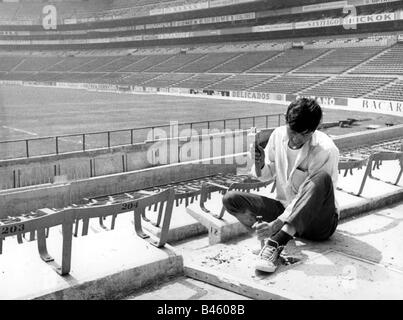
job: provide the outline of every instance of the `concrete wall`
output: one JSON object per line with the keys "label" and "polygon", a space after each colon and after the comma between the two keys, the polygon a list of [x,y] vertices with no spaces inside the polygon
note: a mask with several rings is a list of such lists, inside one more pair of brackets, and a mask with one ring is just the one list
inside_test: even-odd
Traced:
{"label": "concrete wall", "polygon": [[187,163],[162,166],[135,171],[85,179],[70,182],[62,184],[51,184],[0,191],[0,218],[22,214],[41,208],[62,208],[68,205],[84,203],[83,198],[93,197],[143,189],[160,185],[199,178],[220,173],[236,173],[236,165],[199,164]]}
{"label": "concrete wall", "polygon": [[403,138],[403,125],[396,125],[396,126],[367,131],[348,134],[334,138],[335,144],[341,149],[345,150],[355,148],[358,146],[373,145],[382,141]]}
{"label": "concrete wall", "polygon": [[67,153],[66,154],[0,161],[0,190],[15,188],[54,182],[55,176],[63,175],[70,181],[112,174],[144,169],[158,165],[163,165],[211,157],[217,157],[246,151],[246,131],[224,133],[220,132],[200,137],[168,139],[159,141],[149,141],[138,144],[91,151]]}

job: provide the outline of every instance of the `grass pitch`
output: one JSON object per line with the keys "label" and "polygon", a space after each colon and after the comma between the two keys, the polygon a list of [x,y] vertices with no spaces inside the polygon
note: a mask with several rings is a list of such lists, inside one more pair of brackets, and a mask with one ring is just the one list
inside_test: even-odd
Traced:
{"label": "grass pitch", "polygon": [[[287,107],[283,105],[263,103],[162,95],[140,94],[126,94],[91,92],[83,90],[37,87],[7,86],[0,86],[0,141],[20,139],[31,139],[41,137],[125,129],[148,126],[169,125],[170,121],[176,121],[180,123],[265,115],[270,114],[284,113]],[[325,109],[324,122],[342,120],[347,118],[368,119],[364,124],[377,124],[384,126],[386,122],[402,123],[402,119],[398,117],[376,114]],[[30,156],[54,153],[55,143],[51,138],[35,142],[30,142]],[[23,157],[26,149],[25,143],[17,144],[0,144],[0,158]],[[74,151],[81,150],[83,141],[81,136],[64,138],[59,141],[59,152]],[[105,147],[107,139],[106,133],[86,137],[86,149],[92,148]],[[127,132],[111,136],[111,145],[130,143],[130,139]],[[356,131],[366,130],[361,126],[348,129],[336,128],[329,129],[327,133],[335,135]],[[253,124],[251,119],[242,120],[242,127],[247,128]],[[235,129],[238,125],[238,121],[227,122],[227,127]],[[137,132],[135,135],[139,135],[143,142],[147,132]],[[212,128],[216,127],[222,130],[222,123],[211,123]],[[277,126],[277,117],[270,121],[269,126]],[[260,123],[256,123],[257,128],[265,126],[264,117]]]}

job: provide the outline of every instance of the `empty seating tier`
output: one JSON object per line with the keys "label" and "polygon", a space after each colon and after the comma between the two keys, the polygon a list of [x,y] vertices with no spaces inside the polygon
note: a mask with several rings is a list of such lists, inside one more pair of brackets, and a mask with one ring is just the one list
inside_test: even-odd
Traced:
{"label": "empty seating tier", "polygon": [[179,72],[192,73],[197,73],[206,72],[215,67],[227,62],[231,59],[237,56],[243,54],[238,52],[239,53],[210,53],[198,60],[183,67],[175,71]]}
{"label": "empty seating tier", "polygon": [[62,58],[56,57],[28,57],[14,69],[14,71],[19,72],[34,72],[41,71],[54,65],[62,60]]}
{"label": "empty seating tier", "polygon": [[397,44],[376,58],[360,66],[352,71],[351,73],[356,74],[394,74],[399,75],[403,74],[403,44]]}
{"label": "empty seating tier", "polygon": [[100,77],[97,79],[97,83],[102,83],[121,84],[124,79],[125,78],[130,76],[132,74],[130,73],[120,73],[116,72],[114,73],[110,73],[103,75],[105,76]]}
{"label": "empty seating tier", "polygon": [[66,58],[60,62],[50,66],[50,67],[44,69],[45,71],[54,72],[66,72],[80,67],[80,66],[90,62],[95,59],[92,57],[68,57]]}
{"label": "empty seating tier", "polygon": [[79,70],[71,70],[73,71],[86,72],[90,72],[96,70],[96,69],[108,64],[115,60],[117,60],[121,58],[122,57],[114,56],[105,56],[101,57],[98,57],[94,60],[84,65],[80,66]]}
{"label": "empty seating tier", "polygon": [[249,52],[242,54],[238,57],[211,70],[211,72],[218,73],[240,73],[245,71],[251,68],[280,53],[280,51],[265,51],[261,52]]}
{"label": "empty seating tier", "polygon": [[329,53],[322,56],[316,60],[295,71],[297,73],[341,73],[373,56],[384,49],[384,47],[360,47],[356,48],[346,48],[332,49]]}
{"label": "empty seating tier", "polygon": [[0,78],[1,80],[18,81],[27,81],[31,80],[28,78],[32,75],[29,73],[20,72],[18,73],[7,73],[3,72],[5,73],[0,73]]}
{"label": "empty seating tier", "polygon": [[275,76],[260,75],[244,74],[240,75],[235,75],[228,78],[216,84],[211,85],[209,88],[220,90],[246,90],[268,80]]}
{"label": "empty seating tier", "polygon": [[161,74],[153,73],[135,73],[125,78],[120,81],[120,84],[133,85],[140,85],[147,81],[159,76]]}
{"label": "empty seating tier", "polygon": [[328,50],[325,49],[291,49],[285,51],[282,55],[277,56],[272,59],[249,70],[249,72],[270,73],[281,73],[288,72],[314,59],[323,54]]}
{"label": "empty seating tier", "polygon": [[23,59],[22,57],[1,56],[0,56],[0,71],[10,71],[20,63]]}
{"label": "empty seating tier", "polygon": [[326,79],[326,77],[316,76],[299,76],[291,75],[289,76],[281,76],[270,81],[257,86],[253,88],[253,91],[257,91],[273,93],[287,93],[291,94],[296,93]]}
{"label": "empty seating tier", "polygon": [[203,54],[181,54],[175,56],[171,59],[170,59],[165,63],[154,66],[147,70],[147,71],[154,72],[171,72],[176,70],[182,67],[187,64],[192,62],[204,56]]}
{"label": "empty seating tier", "polygon": [[[193,74],[183,73],[184,74],[176,73],[170,73],[168,74],[164,74],[158,77],[144,83],[145,86],[152,87],[157,87],[162,88],[174,86],[176,84],[193,76]],[[182,84],[178,86],[185,85],[183,84]]]}
{"label": "empty seating tier", "polygon": [[181,83],[180,87],[199,89],[203,89],[208,87],[219,81],[220,81],[228,77],[228,75],[212,74],[199,74],[187,80],[183,83]]}
{"label": "empty seating tier", "polygon": [[161,63],[162,63],[174,56],[172,55],[151,55],[147,56],[134,56],[131,58],[136,60],[132,63],[124,68],[122,68],[118,71],[125,72],[140,72],[144,71]]}
{"label": "empty seating tier", "polygon": [[43,72],[39,73],[31,73],[29,77],[30,78],[23,79],[29,81],[44,82],[51,81],[55,80],[57,76],[60,76],[60,73],[52,73],[46,72]]}
{"label": "empty seating tier", "polygon": [[136,56],[124,56],[115,60],[100,67],[93,71],[102,72],[107,72],[126,71],[120,69],[124,69],[128,66],[139,61],[142,57]]}
{"label": "empty seating tier", "polygon": [[18,4],[14,3],[0,3],[0,20],[9,21],[14,17],[16,13],[18,8]]}
{"label": "empty seating tier", "polygon": [[395,78],[387,78],[365,77],[345,77],[341,76],[330,80],[313,88],[308,89],[301,92],[301,94],[306,95],[320,96],[337,97],[344,97],[357,98],[369,93],[395,80]]}
{"label": "empty seating tier", "polygon": [[83,73],[73,72],[69,72],[71,73],[64,73],[62,74],[58,73],[59,77],[55,78],[52,79],[56,79],[61,82],[69,82],[88,83],[86,82],[93,83],[99,83],[98,78],[99,78],[105,75],[105,73],[93,73],[89,72]]}
{"label": "empty seating tier", "polygon": [[403,81],[401,80],[378,91],[378,92],[367,95],[366,98],[378,99],[382,100],[403,101]]}

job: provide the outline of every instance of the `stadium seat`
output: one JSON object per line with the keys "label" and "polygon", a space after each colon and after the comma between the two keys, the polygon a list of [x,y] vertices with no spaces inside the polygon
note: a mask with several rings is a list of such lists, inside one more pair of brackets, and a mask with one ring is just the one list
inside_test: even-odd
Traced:
{"label": "stadium seat", "polygon": [[392,47],[374,59],[367,62],[350,72],[354,74],[376,74],[399,75],[403,75],[403,44],[397,44]]}
{"label": "stadium seat", "polygon": [[306,95],[320,96],[329,97],[344,97],[357,98],[369,93],[395,80],[395,78],[385,77],[387,78],[367,77],[356,77],[338,76],[317,86],[302,91],[301,94]]}
{"label": "stadium seat", "polygon": [[[73,235],[73,224],[76,230],[82,221],[82,236],[88,235],[89,223],[90,219],[96,218],[101,222],[105,217],[110,216],[112,217],[111,229],[114,229],[117,216],[122,213],[133,211],[134,215],[134,228],[137,235],[157,247],[163,247],[167,241],[175,195],[173,189],[168,189],[160,192],[147,194],[139,192],[134,192],[132,196],[127,198],[123,201],[116,200],[111,200],[111,197],[106,197],[106,201],[97,200],[81,205],[74,205],[61,209],[50,209],[46,208],[33,211],[29,213],[0,219],[1,238],[0,239],[0,254],[3,254],[3,241],[9,237],[17,237],[18,242],[22,243],[22,236],[29,232],[31,241],[35,240],[35,233],[38,247],[39,255],[44,262],[48,263],[61,275],[65,275],[69,274],[71,267],[71,259]],[[62,256],[60,265],[55,262],[53,257],[48,252],[46,242],[50,229],[55,227],[61,227],[62,235]],[[160,235],[156,238],[152,238],[143,231],[141,224],[141,219],[144,215],[146,208],[152,206],[159,208],[156,226],[161,228]],[[79,234],[75,231],[74,233],[76,237]]]}
{"label": "stadium seat", "polygon": [[364,97],[374,99],[386,100],[399,101],[403,101],[403,81],[399,80],[390,85],[389,85],[382,89],[373,93],[368,94]]}
{"label": "stadium seat", "polygon": [[328,54],[324,55],[316,60],[295,71],[297,73],[333,73],[338,74],[343,72],[364,61],[378,53],[384,49],[384,47],[360,47],[356,48],[345,48],[335,49],[331,50]]}
{"label": "stadium seat", "polygon": [[288,72],[297,67],[302,65],[323,54],[328,50],[325,49],[292,49],[284,51],[284,53],[274,58],[269,60],[265,63],[259,65],[247,71],[249,72],[260,73],[281,73]]}

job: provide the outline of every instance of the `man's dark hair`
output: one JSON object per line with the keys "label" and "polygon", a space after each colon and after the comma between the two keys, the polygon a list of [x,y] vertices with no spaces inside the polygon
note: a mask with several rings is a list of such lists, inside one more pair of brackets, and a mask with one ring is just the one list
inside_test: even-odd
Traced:
{"label": "man's dark hair", "polygon": [[322,111],[320,106],[315,99],[300,98],[299,99],[291,103],[288,107],[286,114],[286,121],[287,123],[293,131],[300,133],[308,131],[311,132],[315,131],[319,125],[322,118]]}

